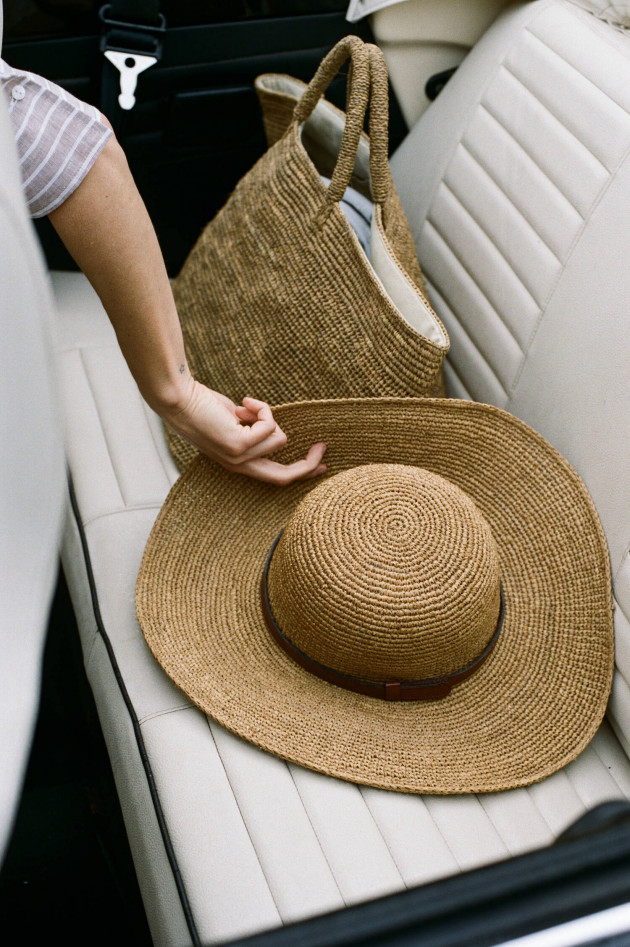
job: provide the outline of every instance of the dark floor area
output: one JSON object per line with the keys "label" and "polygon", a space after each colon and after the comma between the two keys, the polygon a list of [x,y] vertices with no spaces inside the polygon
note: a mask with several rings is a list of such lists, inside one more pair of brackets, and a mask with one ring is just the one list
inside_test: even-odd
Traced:
{"label": "dark floor area", "polygon": [[141,902],[107,754],[87,680],[84,675],[78,635],[65,583],[61,578],[53,604],[45,654],[40,712],[20,806],[9,849],[0,873],[0,910],[4,932],[14,932],[4,942],[32,945],[59,941],[65,945],[132,945],[150,947],[151,940]]}

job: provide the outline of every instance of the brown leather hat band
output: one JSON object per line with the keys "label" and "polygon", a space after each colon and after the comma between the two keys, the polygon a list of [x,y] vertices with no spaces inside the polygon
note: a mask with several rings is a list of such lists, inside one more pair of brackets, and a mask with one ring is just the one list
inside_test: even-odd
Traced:
{"label": "brown leather hat band", "polygon": [[481,654],[471,663],[459,671],[443,677],[413,681],[404,681],[372,682],[338,672],[312,659],[298,648],[285,636],[276,623],[270,607],[267,582],[270,563],[277,544],[283,532],[275,539],[267,558],[261,584],[261,594],[263,615],[270,632],[275,641],[297,664],[316,676],[335,685],[357,693],[386,700],[429,700],[440,699],[448,695],[452,687],[468,678],[482,665],[493,649],[498,639],[503,622],[505,609],[503,589],[500,584],[500,607],[496,630]]}

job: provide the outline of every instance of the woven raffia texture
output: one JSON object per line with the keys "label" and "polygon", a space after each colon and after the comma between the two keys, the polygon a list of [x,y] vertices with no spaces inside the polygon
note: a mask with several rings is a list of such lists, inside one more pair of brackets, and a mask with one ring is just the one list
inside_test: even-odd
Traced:
{"label": "woven raffia texture", "polygon": [[263,123],[267,144],[270,148],[274,144],[284,135],[292,120],[294,110],[298,100],[296,96],[278,87],[284,78],[288,85],[295,85],[296,81],[293,77],[284,77],[278,74],[262,75],[256,80],[255,87],[262,111]]}
{"label": "woven raffia texture", "polygon": [[[497,549],[506,613],[496,646],[484,664],[442,700],[393,703],[357,694],[324,682],[297,665],[271,638],[261,611],[260,584],[268,552],[302,501],[323,482],[307,480],[282,489],[230,473],[200,456],[181,475],[160,512],[146,548],[137,584],[137,614],[147,641],[157,660],[192,701],[231,730],[268,751],[311,768],[351,781],[409,792],[452,793],[504,790],[538,781],[573,760],[590,741],[603,717],[611,685],[614,657],[610,571],[605,538],[589,493],[571,466],[536,433],[511,415],[486,405],[446,399],[375,400],[294,404],[276,408],[277,421],[288,434],[288,445],[277,457],[286,463],[299,458],[316,439],[326,440],[329,477],[352,469],[371,463],[416,466],[448,480],[467,496],[488,526]],[[388,499],[365,532],[379,531],[378,555],[398,549],[403,563],[433,532],[427,523],[446,502],[445,488],[430,490],[419,478],[425,499],[418,507],[407,480],[408,501]],[[451,586],[466,569],[460,553],[450,564],[430,549],[426,567],[441,570],[435,579]],[[467,522],[493,562],[483,525],[472,507],[457,499],[461,538]],[[432,584],[415,563],[415,577],[427,594]],[[370,573],[360,589],[361,601],[369,596]],[[342,567],[331,548],[331,573]],[[362,575],[347,576],[357,592]],[[358,553],[367,569],[367,550],[360,545]],[[414,592],[401,587],[401,594],[414,602]],[[458,537],[449,537],[451,549],[458,549]]]}
{"label": "woven raffia texture", "polygon": [[[280,74],[266,74],[257,78],[255,87],[261,107],[266,138],[270,147],[283,136],[290,125],[298,98],[287,90],[297,87],[306,88],[305,84],[291,77],[286,77]],[[428,293],[407,219],[393,184],[383,210],[385,231],[399,263],[424,296],[428,298]],[[443,375],[441,371],[439,382],[432,394],[440,397],[443,393]],[[341,116],[344,115],[331,103],[323,101],[318,107],[324,107]],[[368,135],[363,138],[369,143]]]}
{"label": "woven raffia texture", "polygon": [[273,555],[268,575],[268,591],[272,613],[283,634],[311,659],[338,672],[372,681],[417,680],[453,674],[479,657],[495,632],[500,604],[498,553],[488,524],[473,501],[454,484],[420,468],[396,464],[373,464],[345,471],[313,488],[292,513]]}
{"label": "woven raffia texture", "polygon": [[[372,188],[375,193],[374,215],[396,265],[411,276],[417,287],[424,285],[409,230],[387,166],[387,74],[374,75],[366,46],[354,38],[346,38],[353,57],[352,79],[356,99],[362,103],[347,114],[355,133],[354,151],[343,144],[329,190],[303,146],[297,119],[240,182],[225,206],[204,230],[173,286],[191,372],[198,380],[239,403],[246,394],[274,404],[325,398],[429,395],[441,390],[441,366],[449,344],[447,334],[419,287],[418,296],[443,337],[444,345],[425,338],[405,320],[383,289],[336,200],[330,196],[344,178],[351,179],[371,83],[373,88],[370,110]],[[197,451],[167,427],[167,440],[181,470]],[[370,55],[381,57],[374,69],[385,69],[379,50]],[[308,108],[318,104],[316,94]]]}

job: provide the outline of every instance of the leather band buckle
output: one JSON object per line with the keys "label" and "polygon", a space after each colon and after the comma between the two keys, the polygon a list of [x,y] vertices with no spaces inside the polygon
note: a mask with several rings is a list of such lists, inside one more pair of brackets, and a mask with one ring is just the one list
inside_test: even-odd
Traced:
{"label": "leather band buckle", "polygon": [[438,700],[448,696],[453,686],[468,678],[482,665],[493,649],[498,639],[504,619],[505,607],[502,583],[500,586],[500,607],[496,630],[481,654],[468,665],[455,673],[437,678],[412,681],[389,681],[385,682],[369,681],[344,674],[317,662],[298,648],[283,633],[277,624],[270,607],[267,582],[269,566],[274,552],[282,533],[275,540],[268,555],[261,582],[261,597],[262,611],[268,628],[273,638],[289,657],[306,670],[329,683],[357,693],[390,701],[429,700]]}

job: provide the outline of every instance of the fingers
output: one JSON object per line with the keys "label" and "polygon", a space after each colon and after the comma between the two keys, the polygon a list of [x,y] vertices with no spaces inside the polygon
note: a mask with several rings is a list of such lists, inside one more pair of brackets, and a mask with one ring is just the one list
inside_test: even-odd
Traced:
{"label": "fingers", "polygon": [[239,465],[275,452],[285,446],[287,439],[285,434],[275,422],[269,404],[246,396],[243,400],[243,405],[234,407],[237,418],[245,424],[238,427],[234,433],[233,449],[227,462]]}
{"label": "fingers", "polygon": [[[240,429],[244,440],[249,439],[249,446],[239,456],[223,464],[226,468],[262,481],[278,485],[287,485],[298,480],[312,479],[324,473],[327,469],[322,460],[327,445],[322,442],[312,445],[304,459],[287,465],[278,463],[265,456],[284,447],[287,440],[286,436],[274,420],[270,406],[265,402],[249,397],[244,397],[242,406],[236,407],[236,413],[240,420],[251,425]],[[269,433],[270,422],[274,429]]]}
{"label": "fingers", "polygon": [[260,443],[266,438],[274,434],[277,430],[277,426],[272,414],[270,406],[266,403],[249,398],[243,398],[243,406],[245,410],[249,411],[252,418],[251,426],[242,428],[243,439],[247,439],[248,445],[254,446]]}
{"label": "fingers", "polygon": [[327,469],[321,461],[327,446],[323,443],[314,444],[303,459],[287,465],[273,461],[267,456],[285,446],[288,438],[275,421],[270,406],[265,402],[249,397],[244,398],[242,405],[236,405],[225,396],[195,382],[192,394],[185,406],[165,418],[176,431],[188,439],[200,450],[228,470],[278,485],[319,476]]}
{"label": "fingers", "polygon": [[222,464],[230,471],[243,474],[261,481],[281,486],[285,486],[298,480],[312,479],[326,472],[326,465],[321,462],[326,449],[326,443],[320,442],[311,446],[305,458],[288,465],[284,465],[266,458],[253,459],[239,464]]}
{"label": "fingers", "polygon": [[257,417],[256,413],[245,407],[241,405],[237,405],[235,408],[235,413],[240,420],[246,423],[251,423],[256,421]]}
{"label": "fingers", "polygon": [[[238,433],[233,437],[232,449],[226,459],[233,464],[242,464],[254,459],[261,458],[282,449],[286,444],[287,438],[283,431],[276,425],[272,433],[258,440],[259,433],[255,432],[253,436],[249,437],[245,434]],[[253,430],[246,427],[239,430],[245,432]]]}

